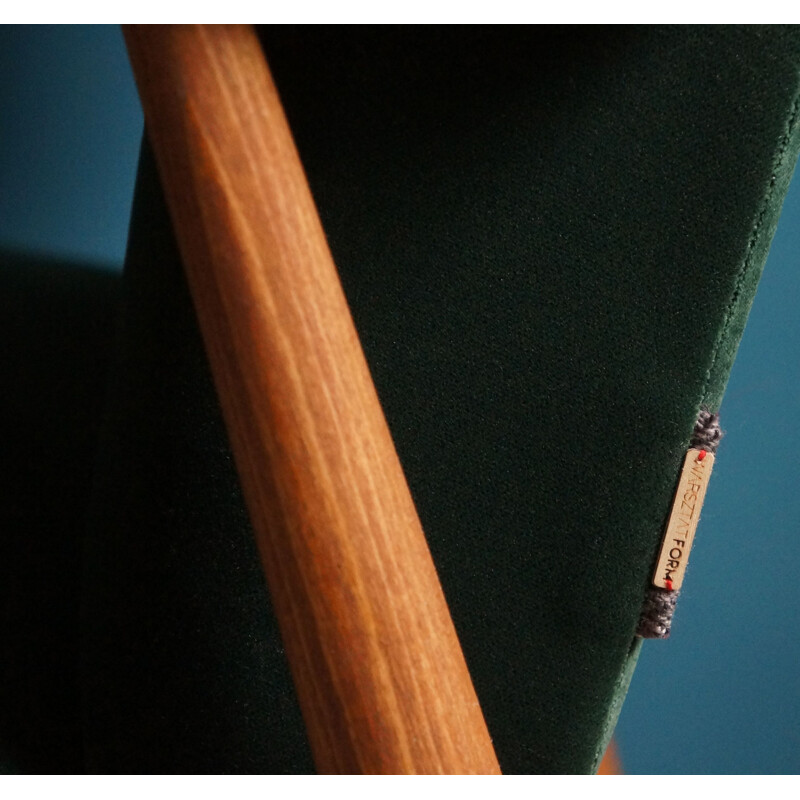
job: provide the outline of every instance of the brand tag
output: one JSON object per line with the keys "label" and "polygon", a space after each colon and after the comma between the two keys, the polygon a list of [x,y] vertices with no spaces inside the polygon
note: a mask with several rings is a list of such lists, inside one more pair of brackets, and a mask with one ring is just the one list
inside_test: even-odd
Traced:
{"label": "brand tag", "polygon": [[714,454],[703,450],[690,449],[686,455],[671,513],[662,544],[661,550],[653,577],[653,586],[674,591],[679,590],[682,584],[690,550],[694,537],[709,479],[714,463]]}

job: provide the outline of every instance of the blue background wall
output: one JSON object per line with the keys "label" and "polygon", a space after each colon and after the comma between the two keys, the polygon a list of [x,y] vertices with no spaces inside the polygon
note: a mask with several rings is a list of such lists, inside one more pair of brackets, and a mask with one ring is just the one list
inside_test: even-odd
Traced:
{"label": "blue background wall", "polygon": [[143,127],[142,114],[119,28],[112,26],[0,26],[0,245],[75,258],[119,268],[123,260],[139,144]]}
{"label": "blue background wall", "polygon": [[[646,643],[617,731],[624,768],[630,773],[800,773],[800,597],[794,577],[800,563],[800,489],[797,455],[800,451],[800,223],[800,181],[794,180],[722,408],[726,436],[721,448],[671,640]],[[120,270],[123,258],[143,120],[119,30],[113,27],[16,27],[0,26],[0,248],[49,253]]]}

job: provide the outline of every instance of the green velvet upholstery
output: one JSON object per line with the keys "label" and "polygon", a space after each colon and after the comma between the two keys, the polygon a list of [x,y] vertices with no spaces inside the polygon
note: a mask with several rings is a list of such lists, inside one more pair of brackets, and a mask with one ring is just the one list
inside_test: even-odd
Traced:
{"label": "green velvet upholstery", "polygon": [[[681,460],[700,405],[718,408],[798,152],[800,28],[759,28],[267,29],[261,34],[447,598],[504,772],[592,772],[610,735],[640,648],[634,632]],[[85,746],[69,760],[75,771],[312,771],[307,742],[256,556],[151,154],[143,147],[123,290],[123,316],[84,545],[80,691],[70,696]],[[19,769],[45,769],[43,761],[17,761]]]}

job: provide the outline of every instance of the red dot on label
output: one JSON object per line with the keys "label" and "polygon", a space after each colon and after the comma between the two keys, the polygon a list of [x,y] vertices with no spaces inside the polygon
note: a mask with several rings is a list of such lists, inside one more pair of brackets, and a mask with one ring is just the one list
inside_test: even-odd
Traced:
{"label": "red dot on label", "polygon": [[673,589],[673,585],[672,580],[667,580],[665,581],[667,590],[672,591]]}
{"label": "red dot on label", "polygon": [[702,461],[705,457],[706,456],[706,452],[705,450],[701,450],[698,455],[698,461]]}

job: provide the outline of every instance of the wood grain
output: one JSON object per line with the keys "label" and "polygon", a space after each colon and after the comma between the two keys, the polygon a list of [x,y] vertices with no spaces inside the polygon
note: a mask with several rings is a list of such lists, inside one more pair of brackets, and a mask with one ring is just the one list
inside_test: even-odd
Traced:
{"label": "wood grain", "polygon": [[345,773],[498,773],[499,769],[449,613],[360,345],[289,128],[254,31],[249,26],[126,26],[125,35],[146,118],[244,492],[319,772]]}

